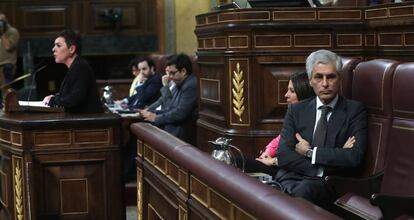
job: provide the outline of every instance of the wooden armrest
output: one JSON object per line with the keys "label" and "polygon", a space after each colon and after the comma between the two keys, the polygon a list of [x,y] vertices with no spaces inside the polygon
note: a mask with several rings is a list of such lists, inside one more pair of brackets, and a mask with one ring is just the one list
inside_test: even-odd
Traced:
{"label": "wooden armrest", "polygon": [[401,216],[407,216],[414,217],[414,195],[404,196],[399,196],[383,194],[377,193],[379,194],[374,194],[372,195],[370,200],[371,204],[378,206],[379,206],[383,214],[384,219],[394,219]]}
{"label": "wooden armrest", "polygon": [[373,176],[362,178],[354,178],[335,176],[325,176],[325,182],[327,186],[332,192],[336,194],[337,197],[343,196],[346,192],[352,192],[361,196],[368,198],[374,193],[379,191],[381,185],[383,173],[381,172]]}

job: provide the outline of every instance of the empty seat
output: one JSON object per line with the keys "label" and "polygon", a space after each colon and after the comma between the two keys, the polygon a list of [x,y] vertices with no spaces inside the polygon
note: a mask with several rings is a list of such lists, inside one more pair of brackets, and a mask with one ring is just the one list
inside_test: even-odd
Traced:
{"label": "empty seat", "polygon": [[[368,177],[383,171],[385,164],[385,158],[392,120],[392,82],[394,71],[398,64],[396,61],[380,59],[359,63],[355,69],[352,81],[352,99],[359,101],[365,104],[368,112],[368,144],[364,162],[360,175],[362,177]],[[343,215],[347,219],[359,217],[367,219],[375,219],[381,216],[381,211],[376,206],[371,209],[368,199],[372,192],[370,187],[365,188],[360,186],[354,182],[340,178],[327,177],[327,182],[334,190],[340,198],[335,202],[336,206],[336,212]]]}
{"label": "empty seat", "polygon": [[378,59],[360,63],[355,69],[352,84],[352,99],[359,101],[365,104],[368,112],[368,144],[362,172],[362,176],[370,176],[383,170],[385,161],[386,149],[392,118],[392,101],[391,97],[392,83],[392,79],[394,71],[398,63],[391,60]]}
{"label": "empty seat", "polygon": [[396,68],[393,81],[392,97],[393,109],[393,119],[389,142],[389,147],[387,153],[387,163],[384,172],[380,192],[371,196],[371,203],[377,205],[381,208],[385,220],[386,219],[403,218],[414,217],[414,177],[413,173],[414,167],[414,102],[410,96],[414,93],[414,62],[401,64]]}

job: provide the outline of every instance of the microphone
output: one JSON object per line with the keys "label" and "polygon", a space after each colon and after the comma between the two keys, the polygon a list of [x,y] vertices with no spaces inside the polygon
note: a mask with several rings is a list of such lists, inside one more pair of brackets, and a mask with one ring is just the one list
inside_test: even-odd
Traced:
{"label": "microphone", "polygon": [[31,94],[33,89],[32,89],[35,83],[35,78],[37,73],[42,70],[46,68],[47,66],[45,63],[44,65],[38,68],[31,74],[32,76],[32,81],[31,81],[29,89],[30,89],[29,92],[27,99],[27,105],[29,105],[30,97],[31,99]]}

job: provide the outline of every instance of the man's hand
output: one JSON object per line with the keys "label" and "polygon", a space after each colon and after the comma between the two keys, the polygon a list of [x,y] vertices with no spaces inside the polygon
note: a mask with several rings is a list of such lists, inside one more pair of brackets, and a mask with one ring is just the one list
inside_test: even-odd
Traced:
{"label": "man's hand", "polygon": [[137,77],[138,78],[138,82],[139,84],[143,84],[146,80],[146,77],[141,73],[139,73]]}
{"label": "man's hand", "polygon": [[162,82],[163,86],[167,86],[170,80],[170,78],[168,74],[164,75],[162,77]]}
{"label": "man's hand", "polygon": [[273,158],[269,156],[270,157],[265,157],[261,158],[261,157],[255,159],[258,161],[259,161],[268,166],[276,166],[277,164],[277,160],[274,159],[276,158]]}
{"label": "man's hand", "polygon": [[152,112],[145,110],[139,110],[140,113],[144,120],[151,122],[154,122],[155,120],[156,114]]}
{"label": "man's hand", "polygon": [[352,136],[348,138],[343,147],[344,148],[352,148],[356,140],[355,141],[355,136]]}
{"label": "man's hand", "polygon": [[262,159],[265,158],[270,157],[270,155],[265,151],[264,150],[258,158]]}
{"label": "man's hand", "polygon": [[128,108],[128,104],[124,103],[121,103],[120,105],[122,109],[127,109]]}
{"label": "man's hand", "polygon": [[46,96],[43,100],[43,104],[48,105],[50,101],[51,98],[55,96],[53,95],[48,95],[50,96]]}
{"label": "man's hand", "polygon": [[303,139],[299,133],[296,133],[296,138],[298,141],[298,142],[295,147],[295,151],[301,155],[305,155],[305,153],[306,153],[309,148],[310,150],[310,146],[309,142],[308,142],[304,139]]}

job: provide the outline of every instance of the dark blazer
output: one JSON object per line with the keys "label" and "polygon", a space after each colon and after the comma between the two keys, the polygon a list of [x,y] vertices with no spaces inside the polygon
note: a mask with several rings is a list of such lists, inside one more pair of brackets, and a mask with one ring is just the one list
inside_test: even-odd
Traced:
{"label": "dark blazer", "polygon": [[[316,154],[316,165],[312,165],[310,159],[302,155],[298,154],[295,150],[296,142],[295,133],[298,133],[312,145],[312,140],[316,114],[316,97],[306,99],[301,102],[289,106],[281,133],[281,139],[278,150],[278,166],[286,170],[291,171],[308,176],[315,176],[317,171],[318,165],[323,165],[326,171],[330,170],[328,174],[350,175],[355,174],[353,168],[357,168],[361,165],[367,145],[367,113],[365,107],[360,103],[340,96],[336,105],[328,122],[327,137],[325,147],[318,147]],[[355,136],[356,141],[352,149],[342,149],[343,145],[350,136]]]}
{"label": "dark blazer", "polygon": [[128,98],[128,103],[130,108],[135,108],[142,109],[156,101],[160,96],[161,95],[160,90],[162,86],[161,75],[157,73],[154,73],[154,75],[150,76],[144,83],[136,88],[136,94]]}
{"label": "dark blazer", "polygon": [[[173,94],[176,92],[177,88],[174,84],[174,86],[170,91],[170,85],[166,85],[168,86],[164,86],[160,88],[161,95],[158,99],[149,106],[148,107],[148,111],[149,111],[160,114],[164,111],[167,106],[169,106],[172,99]],[[160,105],[161,106],[161,110],[157,110],[157,109]]]}
{"label": "dark blazer", "polygon": [[66,112],[75,113],[99,113],[103,112],[102,105],[99,98],[97,89],[96,80],[92,69],[85,59],[84,59],[78,55],[73,62],[70,67],[59,89],[59,93],[52,97],[48,104],[51,106],[59,106],[64,107]]}
{"label": "dark blazer", "polygon": [[174,93],[168,106],[165,107],[162,112],[156,114],[154,124],[175,136],[191,144],[196,144],[194,143],[197,115],[198,117],[197,110],[197,77],[191,73],[183,82],[179,87],[177,84],[177,88]]}

